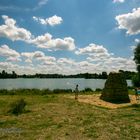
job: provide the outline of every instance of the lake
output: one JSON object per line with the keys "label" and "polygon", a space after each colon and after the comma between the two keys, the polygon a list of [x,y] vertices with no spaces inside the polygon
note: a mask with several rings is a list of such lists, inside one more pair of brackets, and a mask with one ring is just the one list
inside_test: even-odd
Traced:
{"label": "lake", "polygon": [[[80,85],[79,86],[79,90],[82,90],[88,87],[94,90],[97,88],[98,88],[102,89],[104,86],[106,80],[100,79],[90,79],[76,78],[72,78],[54,79],[41,79],[37,78],[29,79],[19,78],[17,79],[0,79],[0,89],[34,89],[32,88],[39,89],[46,89],[48,88],[52,90],[55,89],[75,89],[76,84]],[[127,82],[128,86],[132,86],[131,81],[132,80],[127,80]]]}

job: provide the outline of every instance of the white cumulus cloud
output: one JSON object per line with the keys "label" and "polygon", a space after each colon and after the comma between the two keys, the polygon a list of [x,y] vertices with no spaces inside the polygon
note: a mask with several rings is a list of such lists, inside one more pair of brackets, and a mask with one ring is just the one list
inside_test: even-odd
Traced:
{"label": "white cumulus cloud", "polygon": [[32,63],[32,59],[34,58],[37,59],[41,57],[44,57],[46,55],[42,52],[40,51],[36,51],[34,52],[27,52],[21,53],[21,56],[25,57],[26,61],[25,59],[25,62]]}
{"label": "white cumulus cloud", "polygon": [[75,61],[71,59],[65,58],[59,58],[57,61],[58,64],[62,66],[63,65],[67,65],[71,66],[72,65],[76,65]]}
{"label": "white cumulus cloud", "polygon": [[7,61],[20,61],[21,59],[20,58],[20,54],[16,51],[12,49],[11,49],[6,45],[2,45],[0,48],[0,56],[6,57],[7,59]]}
{"label": "white cumulus cloud", "polygon": [[132,71],[136,71],[136,67],[135,63],[132,58],[115,57],[110,56],[112,57],[110,57],[107,59],[94,59],[91,57],[90,57],[87,59],[91,61],[90,62],[96,63],[98,64],[97,71],[102,71],[100,72],[104,71],[109,72],[114,71],[116,72],[120,70],[124,70],[128,71],[126,70]]}
{"label": "white cumulus cloud", "polygon": [[[16,21],[14,19],[7,17],[9,16],[3,15],[2,18],[3,18],[5,23],[4,25],[0,25],[0,37],[5,37],[13,41],[21,40],[27,43],[32,44],[38,47],[39,48],[44,48],[50,50],[66,50],[71,51],[75,49],[75,42],[73,38],[71,37],[64,37],[63,39],[59,38],[53,38],[51,34],[47,33],[46,34],[35,37],[31,34],[31,32],[23,28],[19,28],[16,24]],[[55,20],[55,15],[54,17],[49,19],[49,23],[51,23],[52,21],[52,25],[56,22],[53,22],[53,19]],[[59,22],[59,21],[57,22],[58,24]]]}
{"label": "white cumulus cloud", "polygon": [[132,9],[134,10],[130,13],[120,15],[116,16],[115,20],[116,19],[118,23],[118,28],[120,29],[124,29],[128,31],[126,33],[130,35],[132,35],[139,34],[140,32],[140,8],[136,9]]}
{"label": "white cumulus cloud", "polygon": [[32,43],[39,46],[42,44],[46,44],[48,41],[52,40],[52,35],[48,33],[46,33],[46,34],[38,36],[35,38],[31,40],[30,39],[30,43]]}
{"label": "white cumulus cloud", "polygon": [[104,58],[106,58],[110,56],[111,55],[113,54],[110,54],[106,48],[101,45],[93,44],[94,43],[90,44],[87,46],[83,48],[78,49],[75,53],[78,55],[83,55],[87,54],[88,55],[93,57],[91,58],[101,58],[99,59]]}
{"label": "white cumulus cloud", "polygon": [[11,39],[12,41],[21,40],[25,41],[30,39],[31,38],[31,34],[30,31],[27,30],[23,28],[19,28],[16,24],[16,21],[14,19],[7,17],[9,16],[3,15],[2,17],[4,21],[5,24],[4,25],[0,25],[0,37],[5,37]]}
{"label": "white cumulus cloud", "polygon": [[54,51],[59,50],[67,50],[71,51],[75,49],[75,43],[73,38],[71,37],[65,37],[64,39],[58,38],[54,39],[53,37],[52,39],[52,35],[48,33],[47,32],[46,34],[39,36],[31,40],[30,43],[34,44],[38,47],[41,48],[45,48],[51,50],[56,50]]}
{"label": "white cumulus cloud", "polygon": [[51,56],[46,56],[43,52],[39,51],[34,51],[36,52],[25,52],[20,54],[24,57],[25,57],[25,62],[30,63],[32,63],[33,60],[35,60],[39,61],[43,64],[47,64],[54,63],[56,60],[56,58]]}
{"label": "white cumulus cloud", "polygon": [[87,46],[83,48],[78,49],[75,53],[78,55],[87,55],[87,56],[86,60],[88,61],[79,62],[81,68],[82,64],[83,65],[82,69],[91,71],[91,70],[93,67],[95,71],[99,72],[106,71],[106,72],[117,71],[121,69],[124,70],[136,71],[136,67],[135,63],[132,58],[114,57],[116,56],[112,53],[109,53],[107,49],[104,46],[95,44],[92,43]]}
{"label": "white cumulus cloud", "polygon": [[47,25],[54,26],[62,23],[63,20],[62,17],[60,17],[56,15],[53,16],[48,18],[46,18],[46,19],[34,16],[33,15],[33,19],[43,25]]}

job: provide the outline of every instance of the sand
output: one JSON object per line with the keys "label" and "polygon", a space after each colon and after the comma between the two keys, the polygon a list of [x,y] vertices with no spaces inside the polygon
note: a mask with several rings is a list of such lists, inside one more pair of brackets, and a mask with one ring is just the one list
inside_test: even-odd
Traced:
{"label": "sand", "polygon": [[[131,102],[129,103],[116,104],[104,101],[100,99],[101,94],[100,96],[99,94],[97,95],[79,95],[78,97],[78,101],[81,102],[94,105],[97,106],[104,107],[108,108],[113,109],[119,108],[127,106],[138,103],[140,103],[140,100],[136,100],[135,95],[129,95],[130,99]],[[75,96],[69,96],[69,98],[74,99],[75,99]]]}

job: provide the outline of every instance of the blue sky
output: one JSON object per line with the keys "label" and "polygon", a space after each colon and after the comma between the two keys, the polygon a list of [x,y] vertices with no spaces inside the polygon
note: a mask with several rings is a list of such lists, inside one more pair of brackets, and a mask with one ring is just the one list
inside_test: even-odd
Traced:
{"label": "blue sky", "polygon": [[68,0],[32,0],[28,1],[20,0],[1,0],[0,7],[0,71],[5,70],[9,72],[14,70],[19,74],[27,73],[31,74],[38,73],[49,73],[72,74],[89,72],[90,73],[99,73],[103,71],[109,72],[111,71],[126,70],[135,71],[136,67],[133,58],[133,51],[135,47],[140,40],[140,0]]}

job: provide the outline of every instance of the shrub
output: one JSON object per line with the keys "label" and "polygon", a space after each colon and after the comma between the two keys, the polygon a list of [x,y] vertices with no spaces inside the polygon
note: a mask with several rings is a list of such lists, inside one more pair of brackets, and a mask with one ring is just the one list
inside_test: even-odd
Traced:
{"label": "shrub", "polygon": [[41,92],[41,96],[42,95],[52,94],[53,92],[49,89],[45,89],[40,91]]}
{"label": "shrub", "polygon": [[72,93],[72,89],[55,89],[54,88],[53,93]]}
{"label": "shrub", "polygon": [[99,88],[98,89],[97,87],[95,91],[99,92],[103,90]]}
{"label": "shrub", "polygon": [[10,111],[9,109],[8,113],[13,113],[11,114],[17,115],[21,114],[25,111],[26,101],[25,103],[24,99],[20,99],[14,102],[10,105]]}
{"label": "shrub", "polygon": [[4,89],[1,89],[0,91],[0,95],[7,95],[8,94],[8,90]]}
{"label": "shrub", "polygon": [[129,90],[133,90],[135,88],[133,86],[129,86],[127,87]]}
{"label": "shrub", "polygon": [[93,92],[93,90],[92,89],[87,87],[87,88],[84,89],[84,92]]}

